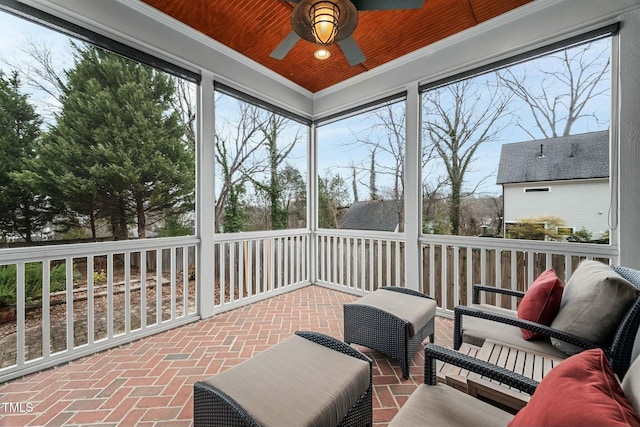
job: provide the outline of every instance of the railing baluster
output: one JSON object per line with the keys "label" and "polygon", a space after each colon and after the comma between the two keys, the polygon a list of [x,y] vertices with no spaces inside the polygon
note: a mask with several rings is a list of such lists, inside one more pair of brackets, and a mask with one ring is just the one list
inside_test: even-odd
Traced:
{"label": "railing baluster", "polygon": [[162,259],[163,249],[159,248],[156,252],[156,325],[160,325],[162,323],[163,311],[163,303],[162,299],[163,287],[163,266]]}
{"label": "railing baluster", "polygon": [[124,329],[124,333],[128,335],[131,331],[131,286],[130,257],[130,252],[126,251],[124,254],[124,278],[125,294],[124,303],[125,304],[124,317],[125,322]]}
{"label": "railing baluster", "polygon": [[176,319],[176,270],[177,272],[176,263],[176,248],[172,246],[169,251],[170,253],[170,314],[170,320]]}
{"label": "railing baluster", "polygon": [[114,314],[113,307],[114,309],[113,296],[113,255],[111,252],[107,254],[107,317],[107,339],[112,339],[114,335]]}
{"label": "railing baluster", "polygon": [[[43,276],[42,291],[42,306],[41,310],[42,316],[41,320],[42,334],[42,356],[45,361],[51,356],[51,337],[50,302],[50,260],[46,259],[42,261],[42,272]],[[20,338],[20,332],[18,331],[17,337]],[[17,342],[18,347],[21,347],[20,342]]]}
{"label": "railing baluster", "polygon": [[182,302],[183,306],[182,317],[189,315],[189,295],[190,295],[188,286],[189,280],[189,249],[186,247],[182,247],[182,266],[183,288],[183,295]]}
{"label": "railing baluster", "polygon": [[87,286],[87,335],[88,333],[87,342],[90,347],[95,343],[95,313],[94,276],[94,255],[90,255],[85,258],[86,262]]}
{"label": "railing baluster", "polygon": [[147,250],[141,250],[140,253],[140,306],[141,326],[141,330],[145,330],[147,326],[147,263]]}
{"label": "railing baluster", "polygon": [[19,262],[16,267],[16,329],[16,363],[18,367],[25,364],[25,343],[26,339],[25,335],[26,331],[25,322],[25,262]]}
{"label": "railing baluster", "polygon": [[[513,290],[517,290],[518,286],[517,279],[517,253],[515,249],[511,249],[511,266],[510,273],[512,278],[510,288]],[[510,299],[510,309],[517,309],[517,298],[513,296]]]}

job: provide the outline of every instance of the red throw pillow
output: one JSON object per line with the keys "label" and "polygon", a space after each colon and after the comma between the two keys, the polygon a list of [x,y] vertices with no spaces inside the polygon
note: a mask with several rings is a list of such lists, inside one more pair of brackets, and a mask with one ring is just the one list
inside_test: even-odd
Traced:
{"label": "red throw pillow", "polygon": [[625,396],[619,383],[602,349],[590,349],[582,352],[568,358],[552,369],[542,380],[526,406],[520,410],[508,425],[509,427],[524,426],[640,426],[640,419],[632,406]]}
{"label": "red throw pillow", "polygon": [[[518,318],[531,321],[542,324],[549,327],[559,310],[563,291],[563,284],[552,269],[550,269],[540,274],[526,292],[519,305],[518,310]],[[526,329],[521,329],[524,340],[530,340],[538,337],[541,335]]]}

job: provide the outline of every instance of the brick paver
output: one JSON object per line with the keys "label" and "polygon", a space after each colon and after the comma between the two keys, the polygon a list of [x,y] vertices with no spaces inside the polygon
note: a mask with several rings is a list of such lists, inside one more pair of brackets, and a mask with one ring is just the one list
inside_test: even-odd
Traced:
{"label": "brick paver", "polygon": [[[84,358],[50,370],[34,374],[0,385],[0,426],[68,425],[133,426],[188,426],[192,424],[193,407],[192,392],[193,383],[233,366],[289,336],[298,330],[311,330],[343,339],[343,304],[356,300],[356,296],[317,286],[309,286],[304,288],[225,313]],[[399,365],[379,353],[363,347],[357,348],[373,359],[374,389],[374,427],[385,426],[416,387],[423,382],[423,353],[418,351],[413,360],[409,380],[403,380]],[[452,322],[448,318],[436,317],[436,343],[448,346],[452,344]]]}

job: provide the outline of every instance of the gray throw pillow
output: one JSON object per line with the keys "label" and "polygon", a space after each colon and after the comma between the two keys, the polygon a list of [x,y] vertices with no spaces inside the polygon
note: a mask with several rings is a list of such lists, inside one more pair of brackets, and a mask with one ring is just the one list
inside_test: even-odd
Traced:
{"label": "gray throw pillow", "polygon": [[[554,328],[583,338],[603,346],[607,345],[612,339],[619,324],[638,295],[638,290],[630,283],[607,265],[597,261],[585,260],[576,269],[566,283],[559,311],[550,326]],[[551,342],[557,348],[568,355],[579,353],[584,349],[557,339],[552,338]]]}

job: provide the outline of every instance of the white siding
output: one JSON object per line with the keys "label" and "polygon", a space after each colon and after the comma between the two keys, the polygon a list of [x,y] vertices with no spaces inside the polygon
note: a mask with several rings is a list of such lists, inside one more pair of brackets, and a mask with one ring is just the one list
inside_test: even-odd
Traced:
{"label": "white siding", "polygon": [[[610,199],[610,194],[608,180],[563,181],[562,182],[510,184],[504,186],[504,216],[505,222],[516,222],[523,218],[535,218],[543,216],[555,216],[563,219],[567,227],[573,227],[575,231],[584,228],[592,233],[594,239],[600,238],[603,232],[609,229],[608,218]],[[549,191],[524,192],[526,188],[543,188],[548,187]]]}

